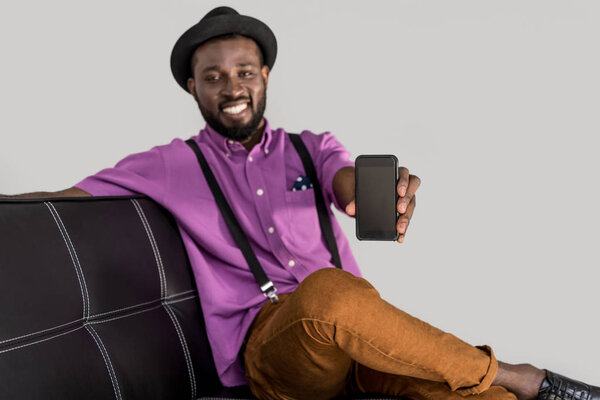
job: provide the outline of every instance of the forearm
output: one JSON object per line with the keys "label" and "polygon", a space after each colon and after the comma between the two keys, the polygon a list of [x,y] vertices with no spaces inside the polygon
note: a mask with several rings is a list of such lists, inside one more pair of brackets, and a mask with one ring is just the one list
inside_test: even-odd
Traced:
{"label": "forearm", "polygon": [[53,192],[34,192],[22,194],[14,195],[0,195],[0,198],[14,198],[19,199],[42,198],[65,197],[88,197],[92,195],[82,190],[75,187],[72,187],[67,189],[59,191]]}
{"label": "forearm", "polygon": [[355,167],[344,167],[339,170],[334,177],[333,184],[333,190],[337,200],[343,210],[354,199],[355,195]]}
{"label": "forearm", "polygon": [[51,197],[52,192],[31,192],[33,193],[29,193],[14,195],[0,195],[0,198],[36,198]]}

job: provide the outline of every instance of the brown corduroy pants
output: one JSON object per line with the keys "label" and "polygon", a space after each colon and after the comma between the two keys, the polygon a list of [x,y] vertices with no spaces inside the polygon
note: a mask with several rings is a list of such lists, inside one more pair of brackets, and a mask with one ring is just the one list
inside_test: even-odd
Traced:
{"label": "brown corduroy pants", "polygon": [[490,386],[497,372],[498,364],[491,349],[487,346],[474,347],[457,338],[405,313],[382,299],[377,291],[366,280],[335,268],[324,268],[308,276],[293,293],[281,295],[279,304],[266,303],[257,316],[249,332],[243,353],[248,381],[252,391],[260,399],[327,399],[359,392],[388,394],[415,399],[461,399],[465,396],[479,400],[516,400],[516,396],[500,386]]}

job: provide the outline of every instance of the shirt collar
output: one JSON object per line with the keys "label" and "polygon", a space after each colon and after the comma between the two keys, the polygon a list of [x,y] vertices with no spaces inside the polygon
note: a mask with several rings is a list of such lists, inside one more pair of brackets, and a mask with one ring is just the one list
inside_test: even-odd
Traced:
{"label": "shirt collar", "polygon": [[[243,145],[236,141],[227,138],[216,131],[209,125],[207,123],[203,131],[206,132],[206,136],[215,146],[226,154],[236,150],[237,149],[244,149]],[[272,132],[268,120],[264,117],[265,124],[263,134],[260,141],[254,146],[258,146],[264,151],[270,151],[270,147],[272,140]]]}

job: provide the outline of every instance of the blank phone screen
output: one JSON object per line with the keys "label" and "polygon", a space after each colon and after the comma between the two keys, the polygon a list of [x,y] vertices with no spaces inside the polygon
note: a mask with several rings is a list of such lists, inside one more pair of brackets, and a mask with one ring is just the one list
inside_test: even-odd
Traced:
{"label": "blank phone screen", "polygon": [[362,239],[385,240],[394,240],[396,233],[396,180],[397,168],[393,158],[379,157],[370,158],[366,157],[356,161],[357,182],[356,199],[357,236]]}

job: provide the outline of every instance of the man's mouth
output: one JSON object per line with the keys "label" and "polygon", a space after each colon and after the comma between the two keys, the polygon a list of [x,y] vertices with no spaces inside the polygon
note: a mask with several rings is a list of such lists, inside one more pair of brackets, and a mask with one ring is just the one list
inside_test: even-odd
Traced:
{"label": "man's mouth", "polygon": [[222,108],[222,112],[229,115],[236,115],[240,114],[245,110],[248,108],[248,104],[249,103],[245,102],[243,103],[225,107]]}

